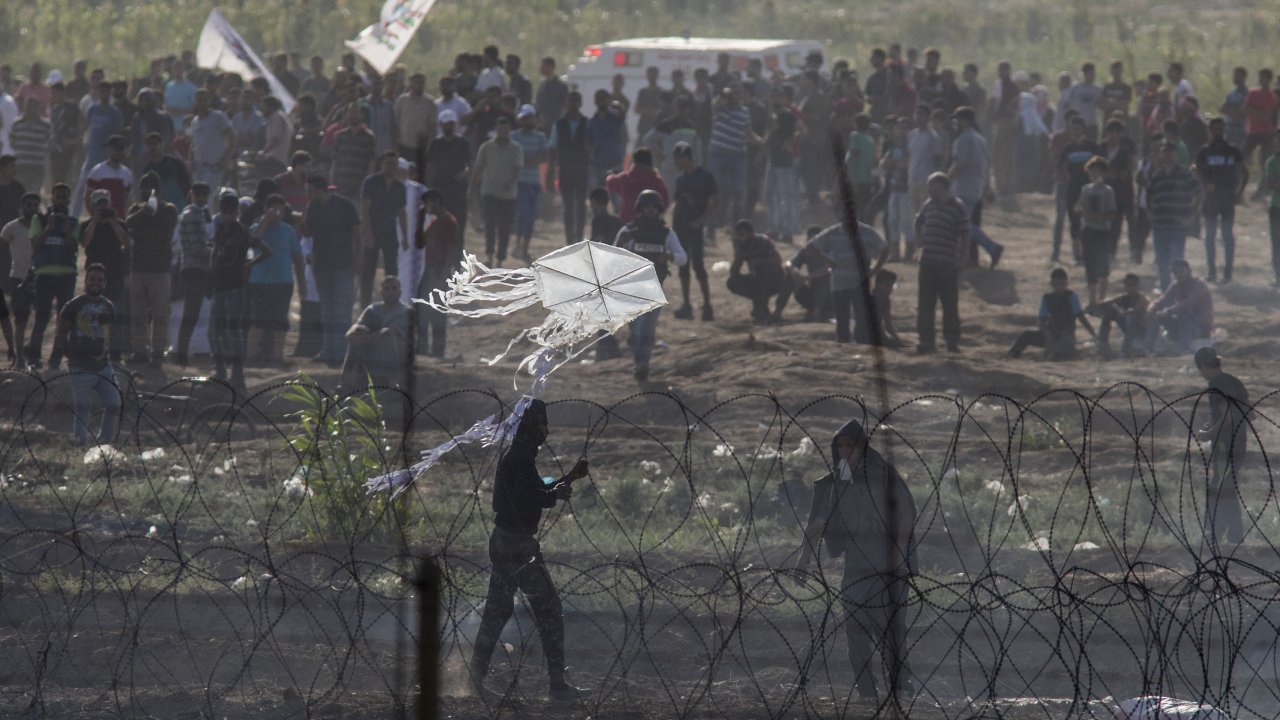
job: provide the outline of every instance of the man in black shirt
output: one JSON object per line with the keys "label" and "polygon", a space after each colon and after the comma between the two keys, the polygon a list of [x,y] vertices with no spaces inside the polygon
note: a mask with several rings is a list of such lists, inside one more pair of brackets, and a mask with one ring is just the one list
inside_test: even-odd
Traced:
{"label": "man in black shirt", "polygon": [[[213,294],[209,325],[209,342],[215,365],[215,378],[227,381],[227,365],[231,368],[230,382],[235,389],[245,389],[244,373],[245,338],[242,327],[247,279],[251,267],[267,260],[271,255],[270,247],[254,238],[238,219],[240,204],[235,194],[225,193],[220,198],[211,258]],[[248,259],[248,252],[251,248],[256,252],[253,260]]]}
{"label": "man in black shirt", "polygon": [[[130,239],[126,229],[111,207],[110,191],[99,188],[92,191],[90,201],[92,213],[89,220],[82,226],[80,242],[85,251],[85,263],[102,265],[106,274],[106,285],[102,293],[113,300],[114,321],[123,327],[128,327],[129,319],[128,271],[127,252],[129,248]],[[112,360],[118,362],[129,345],[128,333],[121,333],[115,338],[111,348]]]}
{"label": "man in black shirt", "polygon": [[1197,370],[1208,383],[1207,396],[1211,420],[1197,431],[1196,439],[1212,443],[1210,453],[1211,475],[1206,494],[1204,538],[1216,555],[1220,539],[1235,545],[1243,541],[1244,533],[1239,487],[1240,475],[1247,459],[1247,440],[1252,431],[1250,417],[1251,407],[1248,392],[1239,379],[1223,370],[1220,355],[1211,347],[1201,347],[1194,355]]}
{"label": "man in black shirt", "polygon": [[1221,226],[1224,259],[1221,279],[1224,284],[1232,279],[1235,250],[1234,221],[1236,204],[1241,200],[1249,178],[1248,168],[1241,150],[1226,141],[1224,119],[1215,118],[1209,122],[1210,142],[1196,154],[1195,168],[1203,187],[1204,241],[1208,282],[1218,281],[1216,258],[1216,237],[1220,222]]}
{"label": "man in black shirt", "polygon": [[130,305],[132,348],[131,363],[145,363],[160,364],[168,346],[169,335],[172,240],[178,220],[177,208],[159,197],[160,179],[156,173],[150,172],[143,175],[139,183],[140,201],[130,207],[125,224],[131,238],[130,267]]}
{"label": "man in black shirt", "polygon": [[470,145],[466,139],[456,134],[458,123],[457,114],[452,110],[446,109],[440,111],[437,119],[441,135],[430,142],[424,160],[424,176],[427,187],[440,191],[447,209],[458,220],[460,239],[465,233],[468,204],[467,195],[469,180],[468,176],[472,153]]}
{"label": "man in black shirt", "polygon": [[351,324],[352,307],[355,300],[355,278],[363,260],[360,215],[352,201],[336,193],[324,176],[313,175],[306,178],[309,202],[305,217],[305,224],[313,240],[312,252],[305,260],[313,269],[324,329],[323,347],[314,359],[336,368],[345,355],[345,334]]}
{"label": "man in black shirt", "polygon": [[549,138],[549,149],[546,180],[548,193],[552,191],[558,183],[563,209],[563,221],[566,245],[581,241],[585,224],[585,202],[588,191],[588,171],[591,154],[591,147],[587,135],[587,119],[581,113],[582,95],[577,91],[570,91],[566,98],[564,116],[554,120]]}
{"label": "man in black shirt", "polygon": [[482,693],[492,654],[501,632],[514,611],[513,596],[518,587],[523,592],[534,615],[548,667],[551,698],[559,700],[575,700],[582,691],[565,682],[564,628],[561,603],[546,566],[536,535],[543,510],[554,507],[557,501],[568,501],[571,496],[571,483],[588,475],[588,460],[580,459],[568,474],[550,485],[545,484],[536,466],[537,453],[549,434],[546,405],[540,400],[525,398],[515,407],[520,419],[514,440],[498,462],[493,493],[494,525],[489,544],[491,576],[483,613],[470,664],[470,675],[473,683]]}
{"label": "man in black shirt", "polygon": [[677,168],[682,174],[676,180],[674,196],[673,229],[689,257],[689,262],[679,268],[678,272],[684,304],[673,315],[678,319],[693,319],[690,301],[690,274],[695,275],[703,297],[701,316],[703,321],[712,321],[714,317],[704,256],[704,230],[707,219],[713,217],[718,207],[718,191],[715,177],[704,168],[694,163],[693,146],[685,142],[677,142],[672,150]]}

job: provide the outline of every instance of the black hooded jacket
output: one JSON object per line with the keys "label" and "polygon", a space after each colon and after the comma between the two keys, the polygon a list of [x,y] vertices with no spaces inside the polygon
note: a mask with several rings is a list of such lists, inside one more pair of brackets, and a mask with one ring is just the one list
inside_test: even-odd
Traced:
{"label": "black hooded jacket", "polygon": [[[915,505],[909,489],[895,468],[868,444],[866,433],[860,423],[852,419],[836,433],[831,444],[833,471],[815,482],[809,522],[819,519],[825,523],[823,538],[831,557],[845,556],[846,564],[887,573],[916,572],[915,550],[912,535],[916,513]],[[841,477],[837,440],[846,437],[863,446],[861,458],[851,470],[851,478],[845,482]]]}
{"label": "black hooded jacket", "polygon": [[540,445],[534,442],[526,424],[536,419],[546,420],[546,406],[541,400],[532,400],[522,417],[521,426],[510,446],[498,462],[494,485],[492,504],[495,515],[495,525],[503,530],[530,535],[537,533],[543,509],[554,507],[556,500],[554,486],[544,484],[535,464]]}

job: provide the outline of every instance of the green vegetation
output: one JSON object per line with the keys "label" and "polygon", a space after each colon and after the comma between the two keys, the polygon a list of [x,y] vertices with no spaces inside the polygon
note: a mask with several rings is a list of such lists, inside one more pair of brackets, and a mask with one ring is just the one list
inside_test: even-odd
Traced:
{"label": "green vegetation", "polygon": [[[525,56],[529,73],[537,68],[527,61],[542,55],[554,55],[565,68],[587,44],[630,36],[682,34],[757,37],[762,33],[823,40],[833,57],[851,57],[862,71],[871,46],[898,40],[911,47],[937,46],[949,66],[978,61],[988,82],[994,75],[994,62],[1007,56],[1017,67],[1040,71],[1049,82],[1059,70],[1077,70],[1081,60],[1124,60],[1133,74],[1160,69],[1171,59],[1183,60],[1206,109],[1215,109],[1235,64],[1255,66],[1266,59],[1280,28],[1280,1],[1260,0],[1223,5],[1181,1],[1136,0],[1120,4],[1081,0],[1052,4],[1023,0],[997,3],[966,0],[951,3],[874,0],[853,6],[839,1],[737,3],[725,0],[697,3],[657,0],[636,3],[547,0],[499,5],[491,1],[441,0],[402,58],[406,64],[439,72],[450,66],[453,54],[492,42]],[[116,0],[80,4],[71,0],[42,0],[38,2],[0,3],[0,59],[24,74],[31,59],[69,71],[73,58],[84,55],[113,74],[141,72],[150,58],[193,48],[212,3],[192,0],[149,3]],[[382,0],[294,0],[255,3],[227,2],[223,12],[260,54],[281,48],[325,55],[333,63],[346,40],[374,20]]]}

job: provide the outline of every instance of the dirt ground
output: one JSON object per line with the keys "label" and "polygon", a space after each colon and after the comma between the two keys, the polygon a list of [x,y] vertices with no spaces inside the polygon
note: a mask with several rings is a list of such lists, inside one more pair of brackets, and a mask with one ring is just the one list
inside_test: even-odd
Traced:
{"label": "dirt ground", "polygon": [[[753,326],[749,302],[726,291],[727,268],[711,269],[719,262],[731,260],[732,246],[724,232],[707,254],[716,321],[676,320],[671,313],[679,304],[679,281],[673,276],[664,283],[669,302],[658,325],[659,344],[648,383],[636,382],[628,359],[566,366],[554,376],[547,397],[589,399],[610,403],[642,391],[669,390],[689,398],[713,401],[746,392],[771,392],[789,405],[832,393],[862,393],[871,399],[877,380],[888,384],[890,406],[924,393],[949,392],[970,397],[995,391],[1026,402],[1049,389],[1068,388],[1092,395],[1115,383],[1138,381],[1163,395],[1193,392],[1203,385],[1198,376],[1186,373],[1189,357],[1103,360],[1093,355],[1087,342],[1080,360],[1047,362],[1034,347],[1018,360],[1007,359],[1004,353],[1020,331],[1035,328],[1040,295],[1047,291],[1053,207],[1051,197],[1022,194],[1015,212],[996,206],[985,210],[985,229],[1007,248],[997,270],[986,269],[987,257],[963,275],[960,302],[963,332],[960,354],[915,355],[916,276],[913,267],[899,262],[887,265],[900,275],[894,295],[894,321],[908,347],[885,350],[883,377],[878,377],[870,347],[836,344],[833,326],[802,323],[803,309],[792,301],[780,326]],[[1256,202],[1238,210],[1235,281],[1213,287],[1219,347],[1230,371],[1239,376],[1256,396],[1270,389],[1280,349],[1280,290],[1273,287],[1265,207]],[[490,387],[510,396],[514,361],[491,368],[481,361],[499,353],[519,330],[538,324],[545,315],[535,307],[504,318],[461,321],[450,327],[445,361],[418,358],[417,391],[422,397],[460,387]],[[1117,294],[1122,276],[1131,270],[1142,276],[1144,292],[1154,296],[1153,253],[1148,245],[1143,265],[1129,265],[1125,241],[1111,274],[1111,294]],[[534,258],[559,247],[559,219],[543,219],[530,251]],[[1189,237],[1185,253],[1196,275],[1203,275],[1204,253],[1202,242]],[[284,379],[285,374],[260,369],[250,373],[251,388]],[[1067,266],[1073,288],[1087,300],[1083,268]],[[472,226],[467,235],[468,249],[483,248],[483,236]],[[323,380],[336,374],[301,362],[298,367]],[[785,259],[795,252],[791,246],[778,245]],[[1122,336],[1116,331],[1111,342],[1117,347]]]}

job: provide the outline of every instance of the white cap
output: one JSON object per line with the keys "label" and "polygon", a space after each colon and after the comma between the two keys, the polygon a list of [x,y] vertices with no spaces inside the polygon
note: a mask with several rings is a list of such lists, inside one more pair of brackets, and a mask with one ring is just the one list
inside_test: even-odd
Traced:
{"label": "white cap", "polygon": [[51,69],[48,74],[45,83],[50,85],[55,83],[60,82],[64,79],[61,71],[57,69]]}
{"label": "white cap", "polygon": [[456,112],[451,109],[445,109],[440,112],[437,119],[439,124],[453,123],[457,123],[458,119]]}
{"label": "white cap", "polygon": [[524,104],[519,109],[516,115],[517,120],[532,116],[536,116],[537,112],[536,108],[530,104]]}

